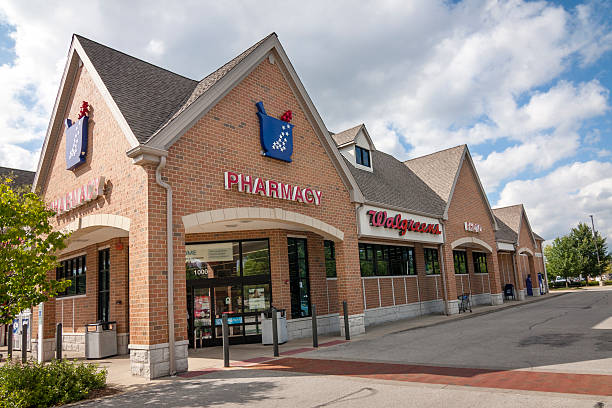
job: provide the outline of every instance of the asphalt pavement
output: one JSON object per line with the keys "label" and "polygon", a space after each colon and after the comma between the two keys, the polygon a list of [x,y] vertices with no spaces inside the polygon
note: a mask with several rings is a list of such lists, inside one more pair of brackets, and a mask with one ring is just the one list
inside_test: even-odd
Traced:
{"label": "asphalt pavement", "polygon": [[[305,361],[317,365],[317,359],[386,364],[408,364],[445,367],[483,368],[511,373],[515,380],[523,374],[528,382],[530,373],[519,374],[523,371],[582,374],[595,374],[606,390],[612,382],[612,289],[581,291],[462,320],[453,320],[443,324],[393,333],[374,339],[364,339],[295,355],[293,362]],[[612,396],[584,395],[529,391],[508,385],[494,388],[455,385],[447,380],[428,384],[391,375],[367,378],[349,373],[315,374],[297,369],[278,370],[269,367],[264,369],[263,365],[215,371],[200,377],[152,384],[140,390],[82,404],[78,406],[167,407],[231,407],[235,406],[272,407],[375,407],[379,406],[400,407],[515,407],[519,406],[556,407],[612,407]]]}

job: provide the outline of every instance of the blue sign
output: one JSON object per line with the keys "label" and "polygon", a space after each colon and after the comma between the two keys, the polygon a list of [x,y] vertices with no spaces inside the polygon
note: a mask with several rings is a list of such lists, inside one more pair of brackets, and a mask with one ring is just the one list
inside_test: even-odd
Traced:
{"label": "blue sign", "polygon": [[[228,325],[239,324],[243,323],[242,322],[242,316],[236,316],[234,317],[228,317]],[[222,324],[222,319],[220,318],[216,318],[215,321],[215,325],[217,326],[221,326]]]}
{"label": "blue sign", "polygon": [[258,110],[257,114],[259,119],[260,127],[260,140],[264,156],[288,162],[292,162],[291,157],[293,150],[293,143],[292,130],[294,125],[276,118],[267,115],[263,106],[263,101],[256,104]]}
{"label": "blue sign", "polygon": [[71,170],[85,162],[87,150],[88,116],[84,116],[73,124],[70,118],[66,120],[66,169]]}

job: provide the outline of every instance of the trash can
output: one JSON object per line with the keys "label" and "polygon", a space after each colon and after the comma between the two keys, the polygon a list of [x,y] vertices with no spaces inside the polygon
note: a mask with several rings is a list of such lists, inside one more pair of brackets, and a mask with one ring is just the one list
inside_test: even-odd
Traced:
{"label": "trash can", "polygon": [[113,322],[99,322],[85,325],[85,357],[88,359],[97,359],[117,355],[117,343],[116,322],[112,321]]}
{"label": "trash can", "polygon": [[[272,314],[271,309],[261,314],[262,322],[262,344],[267,345],[273,344],[273,335]],[[280,345],[288,341],[287,328],[287,321],[285,311],[284,309],[278,309],[277,312],[277,320],[278,342]]]}

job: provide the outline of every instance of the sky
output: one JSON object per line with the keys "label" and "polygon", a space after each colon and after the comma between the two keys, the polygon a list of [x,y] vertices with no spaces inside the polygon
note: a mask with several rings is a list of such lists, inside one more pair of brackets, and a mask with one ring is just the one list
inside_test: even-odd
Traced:
{"label": "sky", "polygon": [[590,222],[589,215],[594,214],[596,227],[612,243],[612,114],[610,96],[612,85],[612,2],[607,0],[567,1],[479,0],[451,1],[422,0],[361,2],[339,1],[281,2],[165,1],[10,1],[0,2],[0,166],[35,170],[74,32],[191,78],[199,80],[271,32],[275,31],[329,130],[337,132],[364,122],[377,148],[403,160],[461,144],[467,143],[492,207],[524,203],[534,231],[549,240],[566,233],[579,222]]}

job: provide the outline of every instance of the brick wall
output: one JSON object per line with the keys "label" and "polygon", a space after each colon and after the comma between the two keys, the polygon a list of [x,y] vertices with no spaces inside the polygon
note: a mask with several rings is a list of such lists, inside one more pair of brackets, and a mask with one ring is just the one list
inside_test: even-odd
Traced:
{"label": "brick wall", "polygon": [[[465,292],[465,278],[461,277],[459,281],[454,272],[454,266],[452,249],[451,244],[460,238],[473,237],[485,242],[493,249],[493,253],[487,253],[487,261],[488,275],[474,274],[473,268],[472,249],[467,248],[467,261],[469,273],[469,285],[473,294],[486,293],[501,293],[501,287],[494,229],[494,225],[485,201],[478,185],[476,172],[470,164],[468,160],[464,160],[457,181],[448,212],[448,219],[444,224],[446,241],[443,248],[449,300],[456,299],[462,284]],[[483,230],[478,233],[465,231],[464,222],[470,222],[480,224]],[[473,251],[489,251],[474,248]]]}
{"label": "brick wall", "polygon": [[[334,226],[344,232],[344,241],[336,243],[338,281],[337,285],[338,301],[348,298],[352,313],[361,313],[363,309],[359,288],[359,270],[355,218],[348,191],[306,116],[279,66],[264,59],[258,66],[182,136],[169,150],[167,169],[164,174],[174,191],[175,253],[176,296],[181,296],[185,291],[184,239],[185,233],[181,220],[182,216],[208,210],[235,207],[255,207],[280,208],[310,216]],[[224,171],[234,171],[258,177],[314,188],[323,191],[322,204],[318,206],[224,190]],[[287,110],[293,110],[293,132],[294,146],[292,164],[264,157],[260,154],[259,125],[255,104],[263,100],[267,114],[278,117]],[[165,210],[164,192],[150,182],[149,215],[152,230],[151,265],[153,275],[162,273],[165,253],[157,248],[156,242],[163,246],[165,234],[162,215]],[[186,321],[177,321],[177,337],[186,335]],[[184,302],[177,302],[177,317],[186,307]],[[286,302],[283,293],[273,293],[274,298]],[[321,302],[317,294],[314,301]],[[155,220],[160,220],[159,226],[155,225]],[[316,282],[317,291],[322,290]]]}
{"label": "brick wall", "polygon": [[[57,228],[61,228],[80,217],[97,214],[113,214],[131,218],[131,230],[138,233],[130,235],[129,241],[124,241],[124,259],[114,259],[114,262],[127,262],[127,247],[129,243],[132,292],[138,295],[132,297],[133,305],[130,310],[134,315],[130,322],[135,326],[132,331],[138,341],[145,341],[149,323],[147,305],[149,297],[147,286],[148,280],[147,259],[148,253],[147,196],[148,186],[147,171],[139,166],[134,166],[125,153],[131,147],[86,69],[81,67],[77,73],[67,110],[62,120],[69,119],[76,120],[82,101],[88,101],[91,107],[88,136],[88,152],[86,161],[73,171],[65,170],[65,130],[62,126],[60,135],[52,135],[51,140],[57,139],[57,145],[50,144],[47,154],[51,156],[50,169],[46,178],[41,178],[42,187],[41,192],[45,201],[49,202],[86,183],[94,177],[103,176],[107,179],[105,195],[94,201],[57,217],[54,222]],[[110,312],[121,316],[119,330],[127,331],[128,318],[127,275],[114,282],[111,295],[116,301],[122,298],[121,305],[113,304]],[[96,313],[89,300],[75,300],[75,310],[80,310],[74,324],[76,330],[86,321],[90,321]],[[68,307],[68,301],[64,299],[64,312],[64,321],[69,320],[72,326],[72,317],[68,315],[72,309],[72,304]],[[88,273],[97,269],[96,258],[88,255]],[[55,319],[50,318],[45,320],[46,331],[50,333],[54,330]],[[94,289],[97,279],[88,279],[87,290]],[[52,317],[58,317],[55,312]]]}

